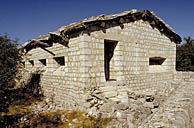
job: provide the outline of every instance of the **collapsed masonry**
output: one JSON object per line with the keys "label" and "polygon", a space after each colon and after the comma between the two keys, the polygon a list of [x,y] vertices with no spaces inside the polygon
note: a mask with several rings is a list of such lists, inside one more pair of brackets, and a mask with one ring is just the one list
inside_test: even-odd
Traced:
{"label": "collapsed masonry", "polygon": [[[194,114],[193,116],[194,108],[194,73],[190,72],[177,72],[174,81],[167,81],[164,88],[158,88],[157,90],[149,91],[133,91],[129,89],[124,85],[119,85],[115,86],[115,85],[100,88],[96,89],[89,95],[87,100],[89,104],[89,112],[98,115],[102,115],[106,117],[112,117],[113,120],[109,127],[122,128],[137,128],[135,127],[142,128],[157,128],[155,127],[162,128],[160,127],[169,128],[175,127],[180,128],[190,128],[194,127]],[[110,92],[118,94],[115,95],[105,95]],[[117,99],[116,101],[112,99]]]}
{"label": "collapsed masonry", "polygon": [[[44,91],[44,95],[52,98],[57,106],[66,109],[78,108],[82,110],[89,110],[93,113],[103,110],[107,104],[127,104],[133,101],[135,106],[141,110],[145,110],[146,114],[140,120],[144,120],[148,115],[154,111],[157,106],[155,103],[159,104],[163,100],[157,101],[159,96],[168,96],[167,90],[171,92],[175,88],[173,85],[177,73],[175,69],[176,49],[176,44],[181,43],[181,38],[163,21],[159,18],[154,13],[147,10],[143,11],[132,10],[118,14],[106,16],[102,15],[97,17],[93,17],[62,27],[56,31],[32,40],[23,45],[20,49],[26,53],[23,55],[26,70],[30,73],[41,71],[41,79],[40,83]],[[138,121],[134,121],[134,125],[140,125]],[[117,113],[117,117],[121,114]],[[129,108],[126,110],[130,112]],[[138,103],[143,102],[141,105]],[[150,93],[155,95],[150,95]]]}
{"label": "collapsed masonry", "polygon": [[[86,100],[88,106],[87,106],[89,114],[103,117],[111,117],[112,119],[111,123],[109,124],[108,128],[148,128],[162,128],[160,127],[169,128],[175,127],[178,128],[190,128],[194,127],[194,114],[193,116],[194,110],[194,72],[177,72],[174,80],[166,82],[165,88],[159,89],[162,90],[158,92],[156,91],[133,91],[128,89],[126,85],[115,85],[99,88],[93,88],[87,96]],[[47,105],[43,104],[34,107],[40,111],[55,111],[58,107],[52,100],[47,98],[46,101]],[[116,95],[107,95],[107,93],[116,93]],[[111,99],[118,99],[116,101]],[[77,121],[76,117],[74,120]],[[62,107],[58,109],[63,109]]]}

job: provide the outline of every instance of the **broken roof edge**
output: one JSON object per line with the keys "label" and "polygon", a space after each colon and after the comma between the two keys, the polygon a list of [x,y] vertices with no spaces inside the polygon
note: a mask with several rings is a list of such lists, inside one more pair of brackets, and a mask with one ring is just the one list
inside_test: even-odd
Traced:
{"label": "broken roof edge", "polygon": [[[180,43],[182,40],[180,36],[174,32],[174,30],[160,18],[156,16],[154,12],[150,12],[149,10],[139,11],[138,11],[134,9],[132,10],[123,12],[118,14],[107,15],[102,15],[95,17],[94,16],[87,19],[81,20],[80,22],[76,22],[69,25],[60,27],[57,31],[53,32],[49,32],[49,34],[41,36],[33,40],[49,40],[53,34],[57,36],[59,36],[64,37],[65,41],[67,41],[71,38],[73,38],[74,37],[69,36],[77,31],[82,31],[86,29],[87,29],[88,26],[99,25],[104,22],[104,23],[109,22],[110,22],[118,20],[122,25],[124,23],[126,18],[133,18],[130,20],[132,20],[131,22],[137,21],[142,19],[145,22],[149,22],[152,27],[156,27],[160,32],[164,34],[172,41],[177,44],[181,44]],[[23,48],[24,48],[34,41],[32,40],[30,41],[29,41],[20,47]]]}
{"label": "broken roof edge", "polygon": [[[83,29],[87,29],[88,26],[93,25],[97,25],[95,24],[102,25],[97,23],[110,22],[111,22],[119,19],[121,23],[125,22],[126,23],[125,21],[121,21],[126,18],[132,18],[132,22],[137,21],[142,19],[145,22],[149,22],[152,27],[154,27],[158,28],[160,32],[164,34],[168,37],[169,37],[171,41],[173,41],[177,44],[179,44],[182,40],[180,36],[174,32],[174,30],[160,18],[156,16],[157,15],[153,12],[148,11],[150,10],[138,11],[134,9],[132,10],[123,12],[123,13],[116,14],[105,16],[106,15],[101,15],[97,17],[93,17],[86,19],[79,21],[81,22],[76,22],[71,24],[67,26],[62,26],[59,30],[62,34],[67,36],[67,35],[72,33],[70,32],[75,32],[76,30]],[[117,27],[119,25],[118,23]],[[104,24],[103,27],[105,26]]]}

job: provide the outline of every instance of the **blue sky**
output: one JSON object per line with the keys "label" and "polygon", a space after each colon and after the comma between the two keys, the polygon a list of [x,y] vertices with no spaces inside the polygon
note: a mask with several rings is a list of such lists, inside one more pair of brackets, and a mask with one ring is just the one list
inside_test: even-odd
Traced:
{"label": "blue sky", "polygon": [[57,30],[60,26],[67,25],[73,22],[79,21],[79,20],[93,16],[97,16],[101,14],[109,14],[118,13],[132,9],[143,10],[149,9],[147,10],[153,11],[176,31],[181,37],[190,36],[194,37],[194,9],[193,11],[194,1],[192,0],[0,0],[0,34],[8,33],[8,34],[12,39],[19,38],[19,44],[23,44],[28,40],[38,37],[40,35],[44,35],[49,32]]}

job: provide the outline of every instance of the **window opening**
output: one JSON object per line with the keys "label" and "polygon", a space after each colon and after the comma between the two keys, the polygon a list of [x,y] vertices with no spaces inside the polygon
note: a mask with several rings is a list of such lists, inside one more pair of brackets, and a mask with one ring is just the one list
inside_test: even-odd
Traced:
{"label": "window opening", "polygon": [[153,58],[149,58],[149,65],[162,65],[166,59],[167,58],[159,57],[151,57]]}
{"label": "window opening", "polygon": [[64,66],[65,64],[65,60],[64,56],[60,57],[56,57],[54,58],[57,63],[61,66]]}
{"label": "window opening", "polygon": [[42,65],[46,66],[46,59],[41,59],[38,61],[40,61]]}
{"label": "window opening", "polygon": [[35,61],[31,60],[28,62],[33,66],[34,66],[34,62]]}

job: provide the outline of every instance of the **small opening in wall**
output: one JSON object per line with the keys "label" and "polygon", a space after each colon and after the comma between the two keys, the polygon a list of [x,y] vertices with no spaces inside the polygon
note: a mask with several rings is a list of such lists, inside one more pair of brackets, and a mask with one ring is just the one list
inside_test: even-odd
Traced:
{"label": "small opening in wall", "polygon": [[57,63],[61,66],[64,66],[65,64],[65,60],[64,56],[60,57],[56,57],[54,58]]}
{"label": "small opening in wall", "polygon": [[34,65],[34,61],[33,60],[29,60],[29,62],[33,67]]}
{"label": "small opening in wall", "polygon": [[159,57],[151,57],[153,58],[149,58],[149,65],[162,65],[166,59],[167,58]]}
{"label": "small opening in wall", "polygon": [[46,66],[46,59],[41,59],[38,61],[40,61],[42,65]]}

